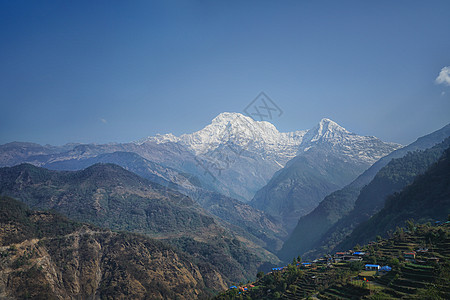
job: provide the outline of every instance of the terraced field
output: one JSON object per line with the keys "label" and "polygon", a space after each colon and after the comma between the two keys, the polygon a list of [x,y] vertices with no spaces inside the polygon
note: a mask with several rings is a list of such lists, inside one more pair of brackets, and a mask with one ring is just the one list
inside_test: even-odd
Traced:
{"label": "terraced field", "polygon": [[[282,270],[270,272],[251,285],[255,286],[244,291],[237,289],[231,289],[217,296],[217,299],[379,299],[450,299],[450,224],[446,223],[440,226],[422,225],[411,226],[410,230],[399,229],[388,239],[380,239],[358,250],[366,252],[362,262],[347,262],[331,263],[331,258],[320,263],[313,263],[311,268],[298,267],[294,264],[286,266]],[[383,266],[389,266],[393,269],[388,272],[367,272],[362,269],[365,264],[377,264]],[[415,259],[405,259],[404,254],[412,251],[416,251]]]}

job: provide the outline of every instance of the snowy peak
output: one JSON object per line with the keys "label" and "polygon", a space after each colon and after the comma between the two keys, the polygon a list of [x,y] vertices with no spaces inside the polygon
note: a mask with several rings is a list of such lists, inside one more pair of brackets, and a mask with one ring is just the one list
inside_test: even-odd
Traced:
{"label": "snowy peak", "polygon": [[[180,137],[180,142],[186,146],[197,154],[203,154],[225,144],[233,144],[249,150],[254,150],[267,152],[271,152],[279,150],[282,152],[286,151],[286,147],[296,148],[300,145],[304,132],[280,133],[273,124],[265,121],[256,121],[249,117],[238,113],[234,113],[224,112],[215,117],[210,124],[198,131],[191,134],[185,134]],[[292,149],[287,152],[296,152]]]}
{"label": "snowy peak", "polygon": [[339,139],[346,135],[350,135],[351,133],[341,126],[335,122],[327,118],[323,118],[318,124],[307,132],[304,137],[303,142],[306,143],[312,143],[327,140]]}
{"label": "snowy peak", "polygon": [[358,161],[362,161],[368,164],[372,164],[380,158],[401,147],[401,145],[392,143],[386,143],[373,136],[360,136],[349,131],[330,119],[324,118],[314,127],[306,133],[299,148],[299,153],[308,151],[313,148],[319,148],[325,151],[343,156],[346,159]]}
{"label": "snowy peak", "polygon": [[324,135],[329,132],[335,132],[350,133],[344,128],[335,122],[327,118],[323,118],[315,128],[317,131],[319,135]]}
{"label": "snowy peak", "polygon": [[212,120],[211,124],[204,128],[205,129],[212,125],[217,127],[224,128],[246,128],[251,129],[257,131],[261,131],[261,130],[265,131],[269,134],[279,134],[279,133],[275,126],[269,122],[263,121],[256,121],[249,117],[239,113],[224,112],[220,114]]}
{"label": "snowy peak", "polygon": [[233,123],[241,121],[245,121],[249,122],[253,121],[252,119],[239,113],[228,112],[225,112],[221,113],[217,116],[211,121],[211,124],[224,124]]}
{"label": "snowy peak", "polygon": [[316,147],[330,152],[344,154],[348,159],[363,160],[369,163],[373,163],[381,157],[401,146],[388,144],[374,137],[360,136],[350,132],[335,122],[327,118],[323,118],[318,124],[308,131],[279,132],[273,124],[265,121],[256,121],[252,118],[239,113],[223,112],[217,116],[204,128],[196,132],[182,135],[178,137],[172,134],[158,135],[136,142],[140,144],[147,142],[166,143],[170,142],[182,145],[196,155],[205,155],[224,145],[236,147],[241,150],[249,151],[260,156],[265,160],[275,161],[278,165],[283,166],[288,160],[301,153]]}
{"label": "snowy peak", "polygon": [[169,134],[157,134],[156,136],[152,137],[149,136],[149,137],[139,140],[133,143],[140,145],[143,144],[147,142],[155,142],[158,144],[171,142],[175,143],[179,142],[179,137],[177,137],[171,133],[167,133]]}

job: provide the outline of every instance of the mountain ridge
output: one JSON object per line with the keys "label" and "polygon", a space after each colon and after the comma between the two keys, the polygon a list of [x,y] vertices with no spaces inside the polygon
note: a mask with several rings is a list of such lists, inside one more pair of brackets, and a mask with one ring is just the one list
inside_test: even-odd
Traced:
{"label": "mountain ridge", "polygon": [[352,133],[329,119],[324,118],[319,123],[305,134],[296,157],[290,160],[283,169],[276,172],[265,186],[257,191],[250,203],[253,207],[263,210],[282,221],[288,232],[293,230],[299,218],[311,212],[325,196],[349,184],[376,161],[382,157],[401,147],[400,144],[386,143],[374,137],[368,136],[360,136]]}
{"label": "mountain ridge", "polygon": [[77,221],[90,223],[106,228],[143,234],[153,238],[163,239],[175,245],[180,240],[188,239],[194,243],[189,249],[191,255],[217,266],[227,282],[249,279],[256,274],[258,266],[264,262],[259,253],[253,254],[241,240],[245,239],[222,226],[215,218],[189,197],[143,178],[114,164],[97,164],[80,171],[53,171],[37,167],[30,164],[24,164],[13,167],[0,168],[0,194],[14,197],[35,209],[52,209]]}
{"label": "mountain ridge", "polygon": [[[172,134],[159,135],[143,139],[137,142],[108,144],[82,144],[68,145],[51,149],[43,146],[44,150],[29,146],[28,150],[22,150],[18,145],[15,149],[10,149],[0,146],[0,166],[9,166],[23,162],[27,162],[40,166],[71,160],[75,163],[79,160],[84,160],[100,155],[119,151],[136,153],[147,160],[191,174],[200,180],[204,188],[244,202],[250,201],[258,190],[265,186],[277,171],[281,169],[300,152],[309,147],[317,146],[317,141],[310,140],[307,144],[303,140],[308,131],[302,130],[291,132],[279,132],[273,124],[263,121],[256,121],[239,113],[221,113],[202,129],[193,133],[185,134],[177,137]],[[322,124],[322,134],[331,129],[336,129],[340,126],[328,119],[323,119],[318,125]],[[356,156],[361,157],[360,151],[350,155],[348,159]],[[369,155],[366,162],[373,158]],[[333,147],[340,143],[336,142]]]}
{"label": "mountain ridge", "polygon": [[[398,227],[406,227],[406,221],[417,222],[421,224],[428,222],[432,222],[446,220],[450,214],[450,148],[447,148],[436,162],[433,164],[422,174],[417,175],[411,183],[407,185],[400,191],[389,195],[384,203],[383,207],[370,217],[367,221],[359,223],[349,236],[348,236],[337,245],[335,249],[347,249],[357,244],[362,244],[374,239],[378,235],[385,237],[388,235],[388,231],[393,232]],[[450,140],[446,146],[450,147]]]}
{"label": "mountain ridge", "polygon": [[330,231],[334,225],[352,211],[363,187],[369,184],[380,170],[386,166],[390,161],[404,157],[407,153],[431,148],[436,146],[450,136],[450,123],[442,128],[422,137],[419,137],[416,141],[405,147],[399,149],[380,159],[351,183],[345,187],[337,191],[326,196],[317,207],[309,214],[299,219],[297,226],[285,243],[282,249],[278,254],[282,259],[290,259],[291,256],[304,253],[318,247],[328,247],[326,241],[334,234]]}

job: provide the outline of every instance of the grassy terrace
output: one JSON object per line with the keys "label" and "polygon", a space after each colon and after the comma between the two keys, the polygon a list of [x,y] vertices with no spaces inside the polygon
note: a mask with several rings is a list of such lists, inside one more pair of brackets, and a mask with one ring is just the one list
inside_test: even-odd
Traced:
{"label": "grassy terrace", "polygon": [[[440,226],[420,225],[410,226],[409,230],[398,229],[389,239],[380,239],[375,243],[363,247],[358,251],[366,251],[362,262],[347,262],[331,263],[331,261],[313,264],[312,267],[307,268],[291,264],[285,267],[280,271],[273,271],[260,278],[256,282],[241,286],[236,289],[231,289],[217,296],[217,299],[450,299],[450,223]],[[364,271],[364,264],[375,264],[393,267],[390,272]],[[428,250],[421,252],[417,251],[415,260],[408,260],[404,258],[404,253],[418,250],[422,248]],[[240,290],[241,287],[247,287],[246,291]]]}

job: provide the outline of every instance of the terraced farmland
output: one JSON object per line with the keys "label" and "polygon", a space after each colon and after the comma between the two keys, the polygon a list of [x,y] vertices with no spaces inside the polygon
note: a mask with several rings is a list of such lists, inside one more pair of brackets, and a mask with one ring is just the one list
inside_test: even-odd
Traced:
{"label": "terraced farmland", "polygon": [[[229,290],[217,296],[217,299],[380,299],[450,299],[450,224],[446,223],[440,226],[420,225],[410,223],[409,230],[399,229],[388,239],[382,239],[357,249],[366,253],[362,262],[350,262],[342,261],[335,264],[332,256],[328,256],[319,262],[313,263],[310,268],[301,267],[294,264],[286,266],[281,270],[270,272],[252,284],[252,287],[244,291],[238,288]],[[363,270],[364,264],[373,264],[392,267],[391,271],[381,272],[368,272]],[[415,257],[410,259],[405,258],[405,253],[415,253]]]}

